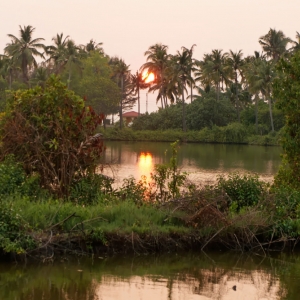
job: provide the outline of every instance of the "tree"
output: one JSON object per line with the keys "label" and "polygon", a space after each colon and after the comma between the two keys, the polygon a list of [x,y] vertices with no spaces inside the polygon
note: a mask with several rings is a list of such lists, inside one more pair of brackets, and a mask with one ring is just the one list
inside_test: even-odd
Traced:
{"label": "tree", "polygon": [[296,52],[289,60],[285,60],[281,59],[279,63],[278,70],[280,76],[275,80],[273,85],[274,91],[274,95],[277,100],[276,106],[283,111],[285,115],[285,123],[283,135],[281,141],[283,148],[283,166],[275,178],[275,183],[286,184],[298,189],[300,188],[300,107],[299,103],[300,87],[299,83],[300,73],[300,53]]}
{"label": "tree", "polygon": [[267,34],[260,37],[259,42],[266,53],[267,57],[269,57],[276,61],[287,52],[286,48],[288,43],[292,42],[290,38],[286,37],[284,33],[281,31],[276,31],[276,29],[274,29],[270,28],[269,32]]}
{"label": "tree", "polygon": [[214,85],[217,91],[217,101],[220,96],[221,82],[223,86],[224,81],[226,85],[228,81],[228,73],[227,75],[228,70],[225,63],[226,62],[227,54],[222,54],[222,50],[214,49],[211,54],[205,54],[203,61],[199,61],[198,64],[199,70],[195,73],[196,77],[196,81],[200,81],[203,86]]}
{"label": "tree", "polygon": [[180,92],[182,97],[182,115],[183,131],[186,131],[186,117],[185,100],[184,93],[186,90],[186,86],[188,82],[192,83],[193,79],[191,76],[192,62],[191,53],[188,49],[183,47],[181,54],[178,50],[177,53],[173,58],[173,61],[172,68],[174,71],[174,75],[177,77],[179,89]]}
{"label": "tree", "polygon": [[123,123],[123,111],[124,105],[128,104],[128,99],[130,103],[131,98],[127,99],[128,95],[129,97],[132,92],[132,88],[128,93],[127,89],[130,83],[128,79],[130,74],[129,67],[124,61],[124,60],[117,57],[112,57],[109,62],[112,67],[113,72],[113,76],[119,86],[121,91],[121,95],[119,103],[120,128],[121,130]]}
{"label": "tree", "polygon": [[168,66],[170,56],[167,53],[168,46],[161,44],[157,44],[150,46],[148,50],[144,54],[146,57],[146,63],[141,66],[141,72],[145,71],[145,70],[149,73],[153,73],[155,76],[155,82],[150,91],[158,90],[157,100],[160,99],[162,108],[166,107],[167,103],[166,104],[167,98],[167,93],[171,94],[170,93],[170,89],[167,83],[166,73],[166,69]]}
{"label": "tree", "polygon": [[189,58],[187,62],[187,68],[190,74],[189,75],[189,79],[187,82],[190,88],[190,100],[192,103],[193,99],[193,89],[195,86],[195,81],[193,78],[193,72],[197,71],[196,70],[196,62],[194,58],[193,60],[193,51],[196,44],[193,44],[191,48],[189,49],[185,47],[182,47],[182,49],[188,53]]}
{"label": "tree", "polygon": [[240,111],[239,92],[238,77],[243,75],[242,74],[243,61],[242,57],[243,55],[242,50],[238,50],[240,51],[234,53],[231,49],[227,54],[226,63],[232,71],[233,77],[235,84],[236,102],[236,106],[238,118],[238,122],[240,122]]}
{"label": "tree", "polygon": [[27,84],[29,83],[28,69],[32,66],[37,67],[37,63],[35,57],[39,57],[44,58],[43,53],[39,52],[38,49],[45,49],[45,44],[39,43],[45,39],[41,38],[32,39],[33,31],[36,29],[29,25],[29,26],[20,27],[20,39],[11,34],[7,34],[11,39],[11,43],[7,44],[4,50],[6,55],[13,59],[21,68],[23,76],[23,82]]}
{"label": "tree", "polygon": [[0,135],[1,139],[0,160],[4,159],[8,154],[13,154],[17,161],[21,162],[28,174],[39,174],[42,186],[60,197],[68,197],[71,184],[76,176],[80,178],[94,172],[98,159],[103,150],[103,144],[98,136],[93,136],[95,129],[102,121],[102,117],[95,113],[91,107],[86,107],[82,98],[76,95],[54,76],[51,76],[46,84],[45,88],[38,87],[12,93],[7,102],[7,107],[5,113],[0,120]]}
{"label": "tree", "polygon": [[59,34],[57,34],[55,38],[54,36],[52,39],[54,41],[54,45],[48,46],[46,48],[46,54],[50,56],[48,60],[46,61],[54,65],[54,69],[56,74],[60,73],[61,70],[64,64],[64,58],[66,51],[67,45],[68,39],[69,41],[69,36],[63,37],[63,33]]}
{"label": "tree", "polygon": [[131,73],[130,78],[130,79],[133,91],[134,94],[137,95],[138,107],[138,114],[140,117],[140,91],[141,89],[145,89],[149,87],[150,86],[147,82],[146,84],[145,81],[143,78],[143,74],[137,71],[136,74],[132,75]]}
{"label": "tree", "polygon": [[70,88],[71,78],[72,72],[74,68],[74,67],[81,71],[82,69],[82,64],[81,59],[86,55],[81,51],[80,47],[76,46],[75,42],[72,40],[68,40],[67,43],[66,48],[62,56],[59,58],[58,63],[62,63],[62,66],[66,68],[68,73],[68,77],[67,84],[68,88]]}
{"label": "tree", "polygon": [[[86,99],[86,104],[92,106],[94,110],[98,113],[102,113],[106,116],[109,114],[114,114],[118,112],[119,105],[119,101],[121,96],[119,87],[111,78],[112,70],[108,63],[108,58],[103,56],[100,52],[95,51],[90,53],[90,54],[87,58],[82,60],[82,66],[83,68],[82,77],[78,85],[74,85],[73,90],[79,95]],[[104,124],[105,127],[105,121]]]}
{"label": "tree", "polygon": [[97,42],[92,39],[84,46],[83,45],[84,50],[89,53],[92,51],[96,51],[103,55],[104,55],[104,51],[102,47],[103,43],[99,42],[101,43],[95,43]]}

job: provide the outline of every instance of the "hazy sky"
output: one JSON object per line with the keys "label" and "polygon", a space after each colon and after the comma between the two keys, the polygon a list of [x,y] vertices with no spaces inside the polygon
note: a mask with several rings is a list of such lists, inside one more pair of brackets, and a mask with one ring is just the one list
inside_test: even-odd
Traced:
{"label": "hazy sky", "polygon": [[[169,53],[174,54],[183,46],[189,48],[196,43],[194,57],[198,59],[213,49],[234,50],[242,49],[245,55],[251,54],[256,50],[261,50],[258,40],[260,36],[266,34],[270,28],[281,30],[288,36],[295,39],[296,31],[300,31],[299,17],[300,7],[300,0],[154,0],[150,1],[140,0],[33,0],[0,0],[0,52],[10,40],[7,36],[8,32],[18,36],[19,25],[31,25],[36,28],[34,37],[45,37],[45,44],[51,44],[51,38],[60,32],[70,36],[78,44],[85,44],[91,39],[104,43],[103,47],[106,53],[111,56],[116,55],[124,59],[134,73],[145,62],[144,53],[150,46],[156,43],[162,43],[169,46]],[[156,110],[155,100],[150,100],[149,110]],[[145,104],[142,98],[141,111],[145,111]],[[145,91],[141,96],[145,98]]]}

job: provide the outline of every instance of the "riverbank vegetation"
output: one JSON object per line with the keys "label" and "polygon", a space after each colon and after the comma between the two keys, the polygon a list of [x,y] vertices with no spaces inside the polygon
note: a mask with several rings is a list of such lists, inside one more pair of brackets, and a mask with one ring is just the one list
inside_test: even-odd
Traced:
{"label": "riverbank vegetation", "polygon": [[[280,133],[284,154],[282,167],[272,184],[267,184],[259,180],[256,175],[237,173],[219,177],[214,185],[205,185],[187,181],[187,175],[179,170],[177,162],[178,141],[171,144],[172,155],[169,163],[156,165],[150,178],[126,178],[121,188],[113,189],[112,179],[102,175],[99,160],[105,148],[99,128],[108,114],[118,110],[121,117],[124,107],[132,105],[136,100],[128,67],[122,59],[106,57],[101,46],[92,41],[85,47],[77,47],[72,40],[59,34],[54,40],[55,46],[45,47],[32,39],[33,27],[20,28],[21,40],[11,35],[12,42],[5,49],[6,57],[2,56],[1,63],[16,63],[2,79],[4,83],[9,83],[10,87],[5,93],[5,108],[0,116],[0,248],[3,254],[12,253],[51,259],[57,253],[133,252],[138,253],[165,250],[197,248],[202,250],[209,246],[222,247],[243,251],[260,251],[264,253],[275,246],[296,245],[299,239],[300,225],[299,160],[299,71],[300,55],[296,46],[290,51],[277,52],[271,47],[272,35],[278,34],[284,47],[290,42],[282,33],[272,30],[260,39],[266,53],[265,58],[258,55],[250,61],[252,67],[259,66],[251,75],[247,75],[249,91],[238,79],[238,67],[231,68],[234,105],[230,104],[222,90],[222,84],[229,84],[225,75],[234,57],[234,53],[224,54],[216,50],[199,63],[199,79],[204,89],[189,105],[185,105],[185,92],[187,83],[196,88],[188,75],[193,71],[184,67],[184,60],[192,64],[192,49],[183,48],[176,56],[167,56],[166,47],[155,45],[146,52],[147,63],[141,68],[156,73],[156,81],[148,88],[158,91],[162,108],[157,114],[141,116],[133,122],[132,129],[121,130],[113,128],[103,134],[136,136],[163,135],[169,140],[250,143],[252,135],[260,130],[271,139],[279,138],[275,132],[284,126]],[[45,82],[32,75],[44,72],[34,68],[36,51],[30,52],[27,47],[28,43],[33,47],[44,49],[50,57],[47,65],[52,73],[61,73],[61,77],[51,74]],[[172,76],[177,76],[176,93],[165,86],[170,66],[176,68]],[[252,99],[251,93],[255,93],[255,110],[252,103],[243,107],[242,96],[243,92],[248,100]],[[223,69],[215,66],[213,62],[217,58],[226,60]],[[271,76],[262,84],[262,70]],[[75,70],[83,66],[83,78]],[[266,125],[266,111],[268,111],[270,124]],[[155,59],[158,54],[162,56],[157,65]],[[182,124],[183,131],[178,131],[178,124]],[[168,106],[168,100],[174,100],[174,104]],[[273,107],[275,97],[278,110]],[[255,123],[249,122],[255,114]],[[156,128],[151,128],[155,123],[160,125]],[[256,83],[250,86],[253,79]],[[162,131],[167,128],[173,131]],[[88,98],[82,98],[86,93]]]}

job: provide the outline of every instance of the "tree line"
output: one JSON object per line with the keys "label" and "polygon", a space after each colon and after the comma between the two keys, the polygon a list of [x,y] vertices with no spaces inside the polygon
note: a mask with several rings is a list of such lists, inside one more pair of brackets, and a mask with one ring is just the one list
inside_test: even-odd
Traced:
{"label": "tree line", "polygon": [[[272,83],[279,76],[276,70],[276,64],[280,58],[289,59],[300,47],[300,36],[297,31],[295,41],[285,35],[282,31],[271,28],[267,34],[261,36],[258,41],[263,51],[255,51],[253,55],[245,56],[242,50],[225,52],[220,49],[214,49],[209,53],[204,54],[203,58],[199,60],[194,57],[195,44],[189,48],[183,47],[174,54],[168,54],[168,45],[158,44],[150,46],[144,54],[146,61],[136,73],[131,73],[129,66],[124,60],[118,57],[111,57],[103,51],[103,43],[98,43],[92,39],[84,45],[77,45],[70,37],[63,34],[57,34],[52,40],[52,45],[43,44],[44,38],[33,38],[35,27],[29,26],[20,26],[19,35],[7,34],[11,41],[7,43],[3,53],[0,57],[0,107],[4,108],[7,90],[26,89],[38,85],[43,87],[51,74],[59,75],[68,87],[84,98],[98,113],[111,114],[119,114],[121,127],[123,122],[122,115],[124,110],[131,109],[137,101],[138,111],[140,115],[140,90],[144,89],[157,94],[156,99],[160,104],[162,110],[176,103],[181,105],[182,130],[187,131],[186,110],[186,101],[202,100],[204,96],[213,95],[217,104],[223,96],[230,100],[235,110],[236,121],[240,122],[242,111],[251,106],[255,108],[255,125],[258,132],[258,109],[260,100],[268,104],[269,116],[271,131],[275,131],[273,112],[274,97]],[[154,81],[146,84],[143,76],[144,72],[153,73],[155,77]],[[220,114],[218,104],[209,117],[213,121],[215,115]]]}

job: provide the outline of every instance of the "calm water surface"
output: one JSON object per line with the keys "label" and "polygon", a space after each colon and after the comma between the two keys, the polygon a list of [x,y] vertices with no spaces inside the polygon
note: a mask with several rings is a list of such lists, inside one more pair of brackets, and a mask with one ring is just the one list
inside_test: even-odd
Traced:
{"label": "calm water surface", "polygon": [[[187,171],[191,180],[202,183],[216,180],[217,175],[229,173],[234,171],[245,172],[253,172],[259,174],[259,176],[267,180],[272,180],[273,176],[277,171],[281,160],[280,155],[281,151],[281,147],[273,147],[242,145],[206,144],[181,144],[178,153],[178,162],[183,171]],[[170,158],[170,148],[169,143],[153,142],[118,142],[106,141],[105,144],[107,148],[104,157],[104,162],[109,164],[111,168],[106,168],[104,172],[108,175],[114,176],[119,184],[125,178],[131,175],[136,179],[140,179],[142,175],[149,177],[154,165],[157,164],[169,162]]]}
{"label": "calm water surface", "polygon": [[150,256],[122,257],[85,259],[56,261],[52,263],[22,265],[0,263],[0,299],[5,300],[77,300],[97,300],[110,300],[114,299],[127,300],[154,300],[227,299],[233,300],[250,299],[300,299],[300,255],[289,256],[282,254],[275,258],[265,258],[258,256],[249,256],[236,253],[187,253],[178,255],[170,254],[159,256]]}

